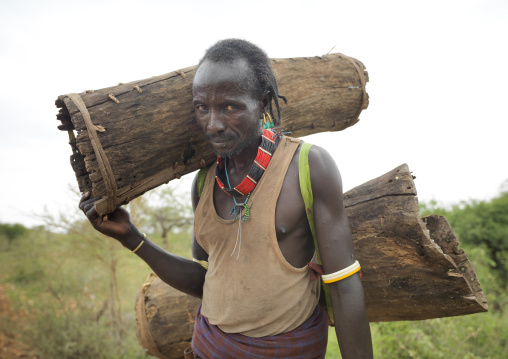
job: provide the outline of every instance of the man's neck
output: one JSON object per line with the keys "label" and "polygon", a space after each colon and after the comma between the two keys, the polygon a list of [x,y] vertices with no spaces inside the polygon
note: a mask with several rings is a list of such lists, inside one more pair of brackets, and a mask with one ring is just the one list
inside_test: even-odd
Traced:
{"label": "man's neck", "polygon": [[258,152],[258,148],[261,143],[261,136],[259,140],[255,141],[246,148],[240,153],[234,156],[227,158],[227,167],[230,178],[233,177],[236,179],[236,176],[245,177],[249,171],[256,157]]}

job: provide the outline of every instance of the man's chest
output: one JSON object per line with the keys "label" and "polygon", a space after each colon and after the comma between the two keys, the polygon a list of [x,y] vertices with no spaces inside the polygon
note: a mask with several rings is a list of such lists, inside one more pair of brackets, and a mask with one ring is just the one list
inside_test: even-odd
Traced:
{"label": "man's chest", "polygon": [[[303,267],[312,257],[314,253],[314,246],[305,210],[305,206],[303,200],[300,188],[297,155],[295,159],[291,162],[285,175],[284,180],[277,199],[272,201],[265,201],[272,203],[268,206],[258,199],[261,197],[258,192],[255,201],[247,202],[257,209],[251,211],[252,217],[261,210],[270,213],[274,213],[275,219],[275,233],[279,247],[285,259],[292,265],[296,267]],[[218,216],[224,219],[229,220],[235,218],[233,209],[236,204],[242,204],[246,198],[244,197],[237,199],[235,203],[232,197],[225,193],[215,184],[213,202]],[[245,213],[245,209],[242,209],[242,213]]]}

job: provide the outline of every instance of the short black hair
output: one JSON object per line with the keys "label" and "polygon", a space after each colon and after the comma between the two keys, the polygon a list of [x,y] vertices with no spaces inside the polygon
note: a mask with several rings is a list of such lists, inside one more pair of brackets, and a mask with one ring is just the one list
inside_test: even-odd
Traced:
{"label": "short black hair", "polygon": [[[198,67],[206,60],[214,62],[222,62],[231,63],[239,59],[245,59],[253,72],[255,85],[258,92],[257,95],[269,94],[269,110],[272,117],[280,123],[281,117],[281,109],[278,99],[281,98],[287,103],[286,97],[279,95],[278,90],[277,82],[273,72],[269,58],[264,50],[248,41],[240,39],[226,39],[219,41],[206,50],[204,57],[200,61]],[[272,102],[274,103],[277,111],[277,118],[275,118],[273,111]]]}

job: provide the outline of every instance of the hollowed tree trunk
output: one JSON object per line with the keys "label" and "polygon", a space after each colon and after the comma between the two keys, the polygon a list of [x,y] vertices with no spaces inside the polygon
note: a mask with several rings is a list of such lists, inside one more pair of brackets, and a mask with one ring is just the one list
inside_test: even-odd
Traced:
{"label": "hollowed tree trunk", "polygon": [[[72,151],[71,163],[76,175],[80,191],[91,190],[94,196],[107,197],[107,181],[111,182],[116,191],[116,196],[109,189],[109,194],[115,207],[128,202],[152,188],[211,164],[214,160],[214,155],[194,117],[191,86],[196,67],[190,67],[163,75],[99,90],[79,94],[91,119],[90,130],[86,126],[82,113],[68,95],[59,96],[55,104],[61,109],[56,118],[62,122],[60,129],[70,131]],[[279,92],[287,97],[289,103],[283,107],[283,129],[291,132],[294,137],[327,131],[339,131],[355,124],[359,119],[359,114],[368,104],[368,97],[364,87],[369,78],[361,62],[340,54],[332,54],[321,57],[306,58],[272,59],[272,65],[279,83]],[[97,153],[90,141],[90,132],[96,132],[103,153]],[[96,204],[97,211],[101,214],[108,212],[105,199]],[[111,167],[111,172],[101,170],[100,165],[104,156]]]}

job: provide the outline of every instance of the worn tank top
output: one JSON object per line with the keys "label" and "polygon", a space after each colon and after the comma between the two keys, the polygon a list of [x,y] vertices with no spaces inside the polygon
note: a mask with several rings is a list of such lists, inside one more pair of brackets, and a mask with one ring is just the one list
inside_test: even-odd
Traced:
{"label": "worn tank top", "polygon": [[[319,295],[319,281],[311,281],[307,267],[297,268],[288,263],[281,253],[276,237],[275,222],[275,208],[288,167],[301,140],[283,136],[266,170],[249,199],[250,217],[247,221],[237,220],[225,220],[218,215],[213,204],[213,193],[215,182],[215,165],[208,171],[203,191],[195,213],[194,228],[196,240],[209,255],[209,265],[205,279],[201,312],[213,324],[228,333],[237,333],[253,337],[259,337],[278,334],[290,331],[302,324],[312,313],[318,303]],[[238,234],[241,221],[241,238]]]}

